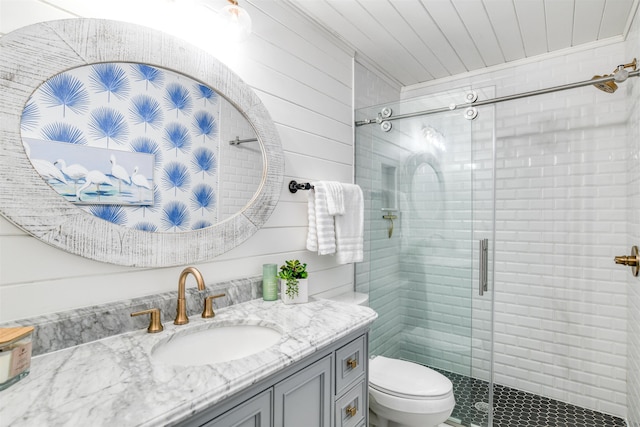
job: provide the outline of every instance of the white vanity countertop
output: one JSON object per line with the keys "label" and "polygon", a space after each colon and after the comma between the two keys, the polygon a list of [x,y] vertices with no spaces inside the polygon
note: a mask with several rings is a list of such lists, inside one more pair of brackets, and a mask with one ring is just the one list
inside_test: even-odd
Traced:
{"label": "white vanity countertop", "polygon": [[[32,358],[30,375],[0,393],[0,426],[55,426],[106,425],[122,427],[127,426],[158,426],[176,423],[240,391],[349,334],[372,323],[378,315],[370,308],[323,300],[296,305],[284,305],[280,300],[273,302],[255,300],[216,310],[214,319],[202,319],[198,316],[191,316],[189,325],[177,326],[166,322],[164,332],[149,334],[144,330],[126,333]],[[151,351],[155,345],[190,328],[201,329],[213,324],[247,324],[271,326],[281,331],[283,336],[279,343],[257,354],[233,361],[211,365],[182,367],[160,364],[151,360]]]}

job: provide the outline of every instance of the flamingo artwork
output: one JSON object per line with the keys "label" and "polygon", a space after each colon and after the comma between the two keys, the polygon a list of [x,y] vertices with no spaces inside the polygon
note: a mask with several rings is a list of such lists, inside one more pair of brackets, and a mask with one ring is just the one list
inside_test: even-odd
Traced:
{"label": "flamingo artwork", "polygon": [[81,193],[92,185],[96,185],[96,192],[98,200],[100,200],[100,185],[113,185],[110,179],[103,173],[97,170],[90,170],[85,177],[85,182],[76,192],[76,196],[78,201],[82,201]]}
{"label": "flamingo artwork", "polygon": [[62,172],[52,163],[46,160],[38,159],[30,159],[31,163],[39,174],[47,181],[51,180],[55,180],[59,181],[64,184],[68,184]]}
{"label": "flamingo artwork", "polygon": [[49,161],[41,159],[37,159],[31,158],[31,151],[30,147],[27,143],[23,143],[26,154],[33,166],[43,179],[47,181],[52,180],[56,180],[64,184],[68,184],[63,174],[54,164]]}
{"label": "flamingo artwork", "polygon": [[121,193],[121,185],[123,181],[131,186],[131,178],[123,166],[117,164],[115,155],[112,154],[110,157],[111,169],[111,174],[114,178],[118,179],[118,192]]}
{"label": "flamingo artwork", "polygon": [[59,159],[53,164],[58,166],[63,174],[68,178],[74,182],[74,191],[77,191],[77,184],[79,180],[83,179],[87,175],[88,171],[85,167],[79,164],[73,164],[67,166],[65,160]]}
{"label": "flamingo artwork", "polygon": [[136,166],[133,171],[131,178],[133,185],[137,186],[139,190],[139,199],[142,200],[142,188],[152,190],[148,180],[143,174],[138,173],[139,168]]}

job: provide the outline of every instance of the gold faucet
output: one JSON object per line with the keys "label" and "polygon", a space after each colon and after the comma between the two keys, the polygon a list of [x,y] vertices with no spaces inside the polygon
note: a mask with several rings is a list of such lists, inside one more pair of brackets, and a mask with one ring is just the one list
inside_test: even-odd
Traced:
{"label": "gold faucet", "polygon": [[131,317],[136,316],[147,314],[150,314],[150,321],[147,330],[148,333],[155,333],[163,331],[163,326],[161,322],[161,314],[160,309],[156,308],[151,308],[153,309],[149,309],[132,313],[131,312]]}
{"label": "gold faucet", "polygon": [[205,298],[204,307],[201,317],[204,318],[211,318],[215,317],[215,314],[213,310],[213,305],[212,303],[213,299],[224,297],[226,294],[223,293],[218,295],[208,296]]}
{"label": "gold faucet", "polygon": [[187,324],[189,321],[186,311],[186,302],[185,291],[186,279],[189,274],[193,275],[197,283],[198,289],[201,291],[205,290],[205,283],[202,274],[194,267],[186,267],[181,273],[179,278],[178,289],[177,312],[174,324],[179,325]]}

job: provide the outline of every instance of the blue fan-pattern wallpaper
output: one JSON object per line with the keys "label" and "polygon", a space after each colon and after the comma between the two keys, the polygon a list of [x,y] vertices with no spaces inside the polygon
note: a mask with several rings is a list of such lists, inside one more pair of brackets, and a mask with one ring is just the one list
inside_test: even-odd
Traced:
{"label": "blue fan-pattern wallpaper", "polygon": [[[178,73],[144,64],[124,63],[105,63],[77,68],[57,75],[47,81],[33,93],[22,114],[21,129],[23,137],[55,143],[64,143],[108,149],[112,152],[112,165],[103,165],[105,170],[112,171],[95,193],[106,192],[111,187],[116,191],[128,191],[136,197],[144,191],[153,192],[153,204],[135,206],[111,204],[77,205],[95,216],[114,223],[146,231],[180,232],[207,227],[218,222],[218,205],[219,179],[218,175],[220,104],[217,94],[212,89]],[[135,167],[119,164],[119,170],[115,172],[115,159],[121,151],[151,154],[154,158],[153,176],[145,177]],[[62,169],[66,162],[62,159],[50,165],[54,175],[45,174],[38,168],[43,178],[53,184],[60,184],[59,172],[66,183],[73,182],[76,188],[91,179],[84,176],[68,177]],[[92,193],[87,192],[83,197],[90,198]],[[32,163],[44,161],[32,158]],[[30,152],[26,142],[25,149]]]}

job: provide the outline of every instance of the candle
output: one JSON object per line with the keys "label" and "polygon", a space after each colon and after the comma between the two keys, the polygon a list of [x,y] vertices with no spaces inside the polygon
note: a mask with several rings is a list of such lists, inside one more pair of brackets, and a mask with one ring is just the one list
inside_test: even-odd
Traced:
{"label": "candle", "polygon": [[0,353],[0,384],[3,384],[8,381],[9,377],[9,372],[11,368],[11,351],[4,351]]}
{"label": "candle", "polygon": [[31,359],[32,345],[31,337],[34,327],[17,327],[13,328],[0,328],[0,390],[3,390],[18,381],[29,373]]}

